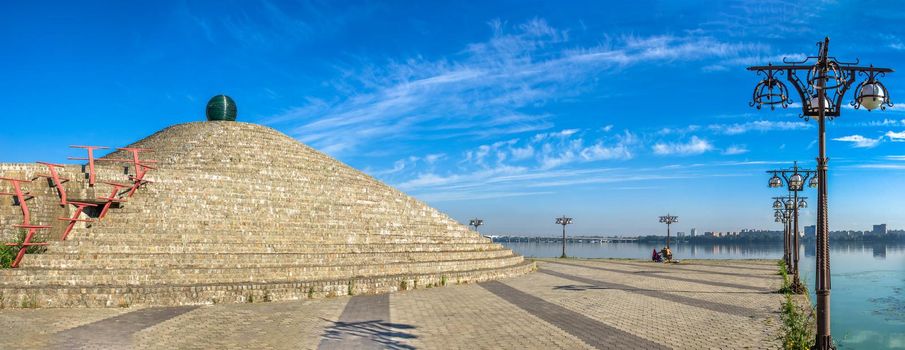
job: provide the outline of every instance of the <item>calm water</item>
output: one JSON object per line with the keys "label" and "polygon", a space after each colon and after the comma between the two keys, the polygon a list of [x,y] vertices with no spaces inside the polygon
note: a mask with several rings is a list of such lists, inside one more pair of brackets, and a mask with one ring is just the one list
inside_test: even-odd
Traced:
{"label": "calm water", "polygon": [[[841,349],[905,349],[905,244],[838,243],[831,243],[832,282],[831,309],[833,335]],[[687,244],[673,244],[674,256],[679,259],[687,258],[704,259],[779,259],[782,255],[782,244],[721,245],[717,244]],[[653,248],[661,248],[661,244],[641,243],[605,243],[601,244],[573,243],[566,246],[568,256],[591,258],[636,258],[649,259]],[[552,243],[500,242],[518,253],[530,257],[558,257],[561,253],[561,244]],[[801,277],[811,291],[811,300],[815,300],[813,293],[815,269],[815,252],[812,244],[801,247]]]}

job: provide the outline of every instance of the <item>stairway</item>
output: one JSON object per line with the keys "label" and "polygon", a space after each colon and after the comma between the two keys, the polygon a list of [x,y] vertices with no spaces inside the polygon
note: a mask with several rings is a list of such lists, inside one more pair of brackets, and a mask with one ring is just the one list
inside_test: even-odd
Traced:
{"label": "stairway", "polygon": [[[67,241],[53,241],[46,253],[27,255],[20,268],[0,270],[0,303],[5,307],[104,307],[182,305],[317,298],[340,295],[377,293],[496,279],[533,271],[534,264],[481,236],[429,206],[272,129],[254,124],[219,121],[179,124],[163,130],[130,146],[154,149],[148,157],[158,160],[157,168],[146,177],[153,182],[141,188],[129,201],[114,209],[101,222],[77,226]],[[101,183],[89,189],[79,166],[71,166],[62,171],[76,180],[66,184],[76,196],[108,196],[110,187]],[[32,192],[41,192],[34,202],[44,212],[71,210],[52,203],[56,192],[46,184],[32,183]],[[38,166],[0,164],[0,177],[20,171],[24,177],[43,170]],[[103,165],[97,170],[101,179],[124,182],[123,166]],[[0,201],[0,227],[18,219],[11,203]],[[58,214],[42,215],[40,220],[48,220]],[[124,158],[122,151],[106,156]]]}

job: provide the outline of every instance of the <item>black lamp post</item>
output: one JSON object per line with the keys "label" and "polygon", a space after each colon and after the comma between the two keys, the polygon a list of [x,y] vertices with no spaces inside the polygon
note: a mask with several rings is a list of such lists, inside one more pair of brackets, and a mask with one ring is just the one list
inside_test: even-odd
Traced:
{"label": "black lamp post", "polygon": [[567,217],[564,215],[561,217],[555,219],[555,223],[563,227],[562,231],[563,235],[562,242],[562,253],[561,258],[566,258],[566,225],[572,224],[573,220],[572,218]]}
{"label": "black lamp post", "polygon": [[[789,243],[789,221],[790,216],[787,210],[784,209],[784,204],[782,203],[783,197],[774,197],[775,201],[773,206],[775,210],[774,218],[777,223],[783,223],[783,231],[784,261],[789,267],[790,256],[789,252],[790,248]],[[778,210],[776,203],[779,203]]]}
{"label": "black lamp post", "polygon": [[783,197],[773,197],[774,201],[772,207],[775,211],[774,216],[776,222],[781,222],[784,224],[783,239],[783,260],[786,266],[790,266],[791,261],[790,254],[789,234],[788,225],[788,221],[786,217],[788,213],[784,208],[785,206]]}
{"label": "black lamp post", "polygon": [[803,191],[806,182],[811,189],[817,187],[819,183],[816,176],[817,172],[813,170],[798,167],[796,160],[792,168],[788,169],[771,170],[767,172],[773,175],[769,181],[768,186],[772,188],[781,188],[785,183],[789,196],[785,203],[785,207],[794,207],[789,222],[792,228],[788,232],[789,241],[786,243],[789,248],[787,252],[786,263],[793,275],[793,279],[791,288],[795,293],[800,294],[804,292],[804,288],[800,281],[799,274],[799,241],[800,237],[799,228],[799,210],[807,207],[806,197],[799,197],[798,192]]}
{"label": "black lamp post", "polygon": [[678,216],[672,216],[668,214],[665,216],[660,216],[659,218],[659,222],[667,224],[667,229],[666,248],[670,248],[670,224],[678,222]]}
{"label": "black lamp post", "polygon": [[474,227],[475,231],[479,233],[478,228],[478,227],[483,225],[484,223],[482,219],[475,218],[470,220],[469,225]]}
{"label": "black lamp post", "polygon": [[827,174],[827,164],[825,134],[827,118],[832,119],[840,115],[844,95],[858,75],[862,76],[866,79],[855,87],[854,100],[849,104],[856,109],[863,107],[868,110],[881,109],[891,105],[888,89],[877,79],[894,70],[887,68],[881,68],[870,66],[858,66],[859,62],[842,62],[828,54],[829,37],[818,43],[818,55],[809,57],[799,62],[783,61],[783,65],[752,66],[747,69],[765,77],[756,86],[749,105],[759,109],[766,105],[773,109],[778,105],[785,109],[792,102],[787,86],[778,78],[784,75],[797,91],[801,102],[802,112],[800,116],[806,120],[816,118],[818,125],[818,138],[819,152],[817,160],[818,195],[816,257],[817,330],[815,348],[819,350],[835,349],[830,332],[830,265],[828,241]]}

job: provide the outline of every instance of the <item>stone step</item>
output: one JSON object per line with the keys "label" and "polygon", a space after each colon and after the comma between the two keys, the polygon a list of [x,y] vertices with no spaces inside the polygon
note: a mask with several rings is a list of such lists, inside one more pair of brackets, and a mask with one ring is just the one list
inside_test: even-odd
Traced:
{"label": "stone step", "polygon": [[523,261],[522,256],[510,255],[505,257],[485,259],[451,260],[428,262],[412,262],[388,264],[342,265],[323,266],[307,265],[237,268],[169,268],[165,267],[149,268],[110,269],[99,270],[94,268],[78,269],[57,269],[24,267],[0,270],[0,287],[24,286],[51,286],[55,285],[78,286],[95,286],[99,285],[120,286],[138,286],[178,284],[231,283],[259,283],[283,281],[306,281],[341,278],[366,278],[402,274],[436,274],[481,269],[494,269],[514,265]]}
{"label": "stone step", "polygon": [[277,244],[338,243],[355,244],[378,243],[421,244],[466,243],[489,243],[490,239],[478,236],[464,237],[449,237],[437,235],[427,235],[357,234],[329,234],[325,233],[286,235],[264,237],[256,235],[235,235],[215,234],[211,235],[197,234],[166,234],[156,233],[124,234],[96,234],[92,232],[76,232],[72,234],[73,239],[86,242],[91,241],[100,244],[120,245],[125,244],[140,244],[160,246],[170,244],[196,244],[219,243],[244,244]]}
{"label": "stone step", "polygon": [[513,254],[510,250],[502,248],[496,250],[478,251],[401,252],[389,253],[384,252],[372,253],[334,253],[330,254],[314,253],[238,253],[186,254],[59,254],[49,253],[29,255],[23,266],[30,268],[82,268],[115,269],[127,266],[133,268],[166,267],[199,268],[212,268],[219,267],[230,268],[283,266],[288,265],[328,265],[385,264],[405,262],[417,262],[505,257]]}
{"label": "stone step", "polygon": [[300,243],[295,244],[239,243],[234,244],[226,243],[191,244],[170,243],[162,246],[152,246],[145,244],[126,245],[98,244],[92,242],[64,241],[49,245],[49,250],[59,253],[124,253],[128,254],[139,253],[169,253],[173,254],[190,253],[345,253],[372,252],[434,251],[461,251],[492,250],[499,249],[500,245],[495,243],[457,243],[435,244],[405,244],[383,243],[359,244],[322,244]]}
{"label": "stone step", "polygon": [[486,281],[526,274],[536,269],[535,262],[525,261],[518,264],[496,269],[477,269],[439,273],[390,275],[371,278],[341,279],[331,279],[287,282],[183,284],[135,287],[125,286],[92,286],[88,287],[62,286],[40,286],[0,287],[0,308],[41,307],[139,307],[185,305],[302,300],[349,295],[384,293]]}

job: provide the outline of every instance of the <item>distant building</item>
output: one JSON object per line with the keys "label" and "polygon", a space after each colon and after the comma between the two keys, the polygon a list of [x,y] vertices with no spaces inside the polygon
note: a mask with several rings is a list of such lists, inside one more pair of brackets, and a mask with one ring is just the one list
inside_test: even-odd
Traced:
{"label": "distant building", "polygon": [[816,225],[811,225],[809,226],[805,226],[804,229],[804,234],[805,238],[816,238]]}
{"label": "distant building", "polygon": [[872,232],[871,230],[872,235],[877,236],[883,236],[887,235],[888,231],[887,228],[887,224],[880,224],[878,225],[873,225]]}
{"label": "distant building", "polygon": [[706,231],[708,232],[704,232],[704,236],[707,237],[713,237],[715,236],[714,232]]}
{"label": "distant building", "polygon": [[684,238],[685,236],[685,232],[678,232],[677,235],[678,238]]}
{"label": "distant building", "polygon": [[698,234],[698,230],[695,228],[691,228],[690,232],[690,236],[692,237],[696,237]]}

